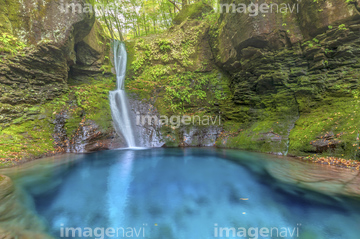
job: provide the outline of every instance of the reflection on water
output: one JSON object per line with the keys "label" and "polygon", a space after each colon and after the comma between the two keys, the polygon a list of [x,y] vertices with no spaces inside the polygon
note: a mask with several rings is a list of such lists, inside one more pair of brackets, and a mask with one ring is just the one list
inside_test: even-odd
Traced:
{"label": "reflection on water", "polygon": [[[357,239],[360,220],[359,201],[338,196],[337,192],[346,193],[351,189],[344,189],[358,180],[355,174],[337,174],[318,165],[231,150],[225,150],[192,148],[184,149],[120,150],[100,152],[83,156],[75,161],[41,171],[42,175],[28,169],[17,175],[17,182],[22,185],[33,195],[38,213],[46,219],[50,231],[54,237],[59,238],[61,227],[115,227],[145,228],[146,238],[163,239],[198,239],[216,238],[214,234],[220,227],[248,228],[253,227],[280,227],[299,228],[299,238],[318,239]],[[322,194],[307,190],[307,188],[319,190],[329,195]],[[329,180],[329,175],[337,180]]]}
{"label": "reflection on water", "polygon": [[108,199],[108,213],[109,217],[108,219],[110,223],[109,227],[115,228],[119,225],[123,225],[125,217],[124,212],[127,204],[129,187],[132,180],[132,176],[131,175],[134,157],[134,151],[127,150],[121,155],[122,159],[117,162],[109,168],[108,185],[108,190],[106,196]]}

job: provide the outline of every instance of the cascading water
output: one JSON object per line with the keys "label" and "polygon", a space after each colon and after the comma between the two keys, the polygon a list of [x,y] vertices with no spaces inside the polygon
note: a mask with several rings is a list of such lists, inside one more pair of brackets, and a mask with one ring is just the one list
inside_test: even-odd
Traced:
{"label": "cascading water", "polygon": [[124,87],[125,76],[126,72],[127,58],[127,53],[125,48],[125,44],[119,41],[115,40],[113,42],[114,68],[115,67],[117,82],[117,90],[111,91],[109,96],[110,100],[110,105],[115,128],[118,134],[122,134],[126,141],[129,147],[131,148],[136,146],[135,139],[131,122],[130,117],[130,113],[128,107],[128,102]]}

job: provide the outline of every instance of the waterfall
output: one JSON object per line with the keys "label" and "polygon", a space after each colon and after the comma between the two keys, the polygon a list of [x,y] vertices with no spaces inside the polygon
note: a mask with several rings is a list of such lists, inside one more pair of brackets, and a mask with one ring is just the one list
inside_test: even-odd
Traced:
{"label": "waterfall", "polygon": [[117,90],[111,91],[109,96],[110,100],[110,106],[115,127],[116,132],[124,137],[129,147],[131,148],[136,146],[135,141],[132,125],[131,123],[127,97],[125,92],[125,88],[124,84],[126,71],[127,59],[127,54],[124,43],[116,40],[114,40],[113,43],[114,67],[115,67],[117,83]]}

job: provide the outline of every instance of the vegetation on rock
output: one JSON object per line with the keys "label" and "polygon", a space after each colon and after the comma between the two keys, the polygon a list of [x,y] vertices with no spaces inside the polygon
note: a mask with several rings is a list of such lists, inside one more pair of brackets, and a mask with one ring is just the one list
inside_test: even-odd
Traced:
{"label": "vegetation on rock", "polygon": [[57,123],[56,120],[58,115],[62,114],[66,114],[65,124],[64,127],[66,139],[71,140],[77,133],[81,126],[80,122],[93,121],[97,126],[97,132],[113,132],[112,121],[108,101],[108,92],[115,88],[114,78],[102,78],[97,80],[94,79],[89,83],[71,86],[67,92],[61,96],[51,101],[44,104],[35,105],[24,110],[28,113],[16,120],[8,127],[1,130],[0,135],[0,158],[2,166],[8,166],[23,160],[65,151],[63,147],[58,146],[64,144],[64,142],[54,140],[54,129]]}
{"label": "vegetation on rock", "polygon": [[[359,101],[359,13],[354,3],[334,1],[329,5],[321,1],[306,1],[299,4],[303,11],[297,13],[269,14],[269,18],[251,17],[245,14],[232,14],[222,15],[213,11],[214,1],[191,1],[173,2],[168,0],[140,2],[140,7],[133,9],[139,0],[122,2],[121,19],[102,11],[95,23],[93,14],[84,14],[75,19],[72,15],[66,15],[67,23],[61,26],[65,29],[75,29],[64,34],[47,37],[48,28],[44,28],[39,39],[30,30],[22,37],[19,29],[25,29],[13,10],[19,7],[17,3],[7,4],[0,12],[0,93],[0,158],[17,160],[33,156],[37,157],[51,151],[62,151],[81,140],[78,135],[85,129],[96,128],[93,133],[102,132],[98,139],[106,137],[113,131],[108,103],[107,92],[115,88],[114,81],[109,75],[111,71],[111,44],[108,36],[126,40],[128,59],[126,89],[134,99],[145,101],[156,108],[158,114],[170,116],[176,114],[221,116],[222,130],[215,145],[219,147],[237,148],[277,154],[301,156],[317,155],[350,159],[359,159],[359,126],[356,120],[360,116],[357,108]],[[161,130],[168,146],[184,145],[184,132],[189,129],[175,129],[165,125]],[[32,19],[45,19],[52,24],[56,19],[49,20],[42,6],[38,12],[25,13]],[[91,3],[104,4],[104,0]],[[54,121],[58,121],[61,126],[57,127]],[[108,5],[118,1],[107,1]]]}

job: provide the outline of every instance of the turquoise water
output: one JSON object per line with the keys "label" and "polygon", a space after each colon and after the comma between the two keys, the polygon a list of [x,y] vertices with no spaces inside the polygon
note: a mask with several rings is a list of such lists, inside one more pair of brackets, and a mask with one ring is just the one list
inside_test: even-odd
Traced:
{"label": "turquoise water", "polygon": [[[67,227],[79,227],[84,234],[86,226],[93,229],[97,227],[119,229],[117,237],[107,236],[94,236],[89,238],[131,238],[177,239],[238,238],[290,238],[327,239],[359,239],[360,212],[358,201],[342,198],[334,198],[278,182],[266,172],[265,165],[272,162],[261,159],[266,156],[238,151],[196,148],[181,149],[114,150],[85,155],[73,163],[56,167],[46,175],[46,180],[31,180],[25,177],[21,180],[26,181],[26,189],[34,198],[37,212],[44,218],[51,234],[60,239]],[[260,228],[277,228],[272,230],[274,236],[266,235],[266,229],[260,234]],[[241,237],[245,229],[247,237]],[[97,235],[101,235],[101,230],[97,229]],[[225,230],[229,230],[228,238]]]}

